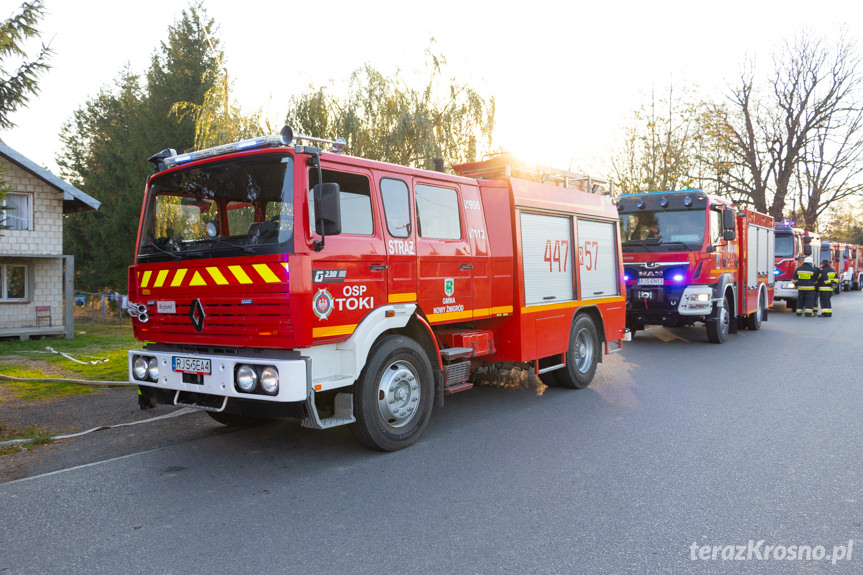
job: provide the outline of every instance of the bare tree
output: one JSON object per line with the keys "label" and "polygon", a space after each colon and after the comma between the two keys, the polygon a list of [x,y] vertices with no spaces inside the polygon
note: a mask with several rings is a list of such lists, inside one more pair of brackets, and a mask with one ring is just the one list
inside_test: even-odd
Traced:
{"label": "bare tree", "polygon": [[725,174],[728,191],[733,195],[746,199],[757,210],[767,212],[778,220],[783,219],[789,201],[801,200],[803,225],[812,227],[817,216],[832,202],[860,191],[858,159],[861,149],[861,110],[857,97],[860,88],[859,61],[854,44],[843,34],[833,50],[825,46],[825,41],[800,35],[793,43],[786,43],[783,49],[774,59],[774,75],[763,88],[755,83],[754,67],[750,66],[742,73],[737,87],[732,88],[729,100],[730,111],[715,107],[714,121],[725,124],[724,130],[731,142],[731,165]]}
{"label": "bare tree", "polygon": [[611,159],[609,170],[619,192],[626,193],[679,189],[691,187],[699,182],[697,165],[702,136],[700,121],[704,104],[698,100],[693,90],[677,90],[669,84],[667,94],[657,99],[656,91],[651,92],[649,103],[634,113],[631,122],[623,128],[621,141]]}

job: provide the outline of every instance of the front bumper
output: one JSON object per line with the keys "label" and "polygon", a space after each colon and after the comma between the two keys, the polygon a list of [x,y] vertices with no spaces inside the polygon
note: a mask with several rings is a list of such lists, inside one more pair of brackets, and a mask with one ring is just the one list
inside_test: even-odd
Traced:
{"label": "front bumper", "polygon": [[[148,347],[144,349],[132,350],[128,351],[128,376],[130,383],[159,389],[229,398],[275,402],[303,402],[310,396],[311,359],[303,357],[287,357],[277,352],[269,356],[265,353],[249,354],[244,356],[210,353],[188,352],[182,349],[163,349]],[[242,393],[235,385],[237,366],[248,365],[262,368],[268,366],[276,368],[279,376],[279,390],[273,395],[261,392]],[[186,374],[173,370],[174,357],[191,358],[199,360],[209,360],[211,374]],[[133,367],[135,360],[138,356],[148,358],[155,358],[158,368],[158,377],[154,380],[149,377],[136,378]]]}
{"label": "front bumper", "polygon": [[777,281],[774,287],[774,300],[781,300],[798,299],[798,294],[797,289],[792,282],[786,280],[781,281]]}

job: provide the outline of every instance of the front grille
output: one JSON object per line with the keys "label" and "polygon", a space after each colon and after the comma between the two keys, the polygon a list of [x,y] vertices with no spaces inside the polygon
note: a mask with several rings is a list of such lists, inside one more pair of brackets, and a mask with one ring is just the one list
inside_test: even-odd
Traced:
{"label": "front grille", "polygon": [[[284,294],[263,294],[251,298],[244,296],[199,297],[200,307],[192,316],[194,298],[176,298],[176,314],[151,313],[149,321],[141,326],[145,331],[140,339],[158,342],[224,346],[244,348],[251,347],[272,347],[291,348],[294,340],[293,324],[288,297]],[[245,299],[252,299],[253,303],[241,303]]]}

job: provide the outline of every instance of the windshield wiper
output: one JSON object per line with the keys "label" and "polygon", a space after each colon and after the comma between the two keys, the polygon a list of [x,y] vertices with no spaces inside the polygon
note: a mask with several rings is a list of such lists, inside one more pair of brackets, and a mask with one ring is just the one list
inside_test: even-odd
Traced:
{"label": "windshield wiper", "polygon": [[662,241],[658,244],[662,246],[674,245],[678,245],[683,246],[684,249],[690,249],[689,244],[679,241]]}
{"label": "windshield wiper", "polygon": [[162,253],[166,254],[171,257],[175,261],[180,261],[181,257],[177,254],[164,249],[152,241],[142,247],[151,247]]}
{"label": "windshield wiper", "polygon": [[208,239],[209,241],[215,243],[227,245],[238,249],[242,249],[245,254],[253,255],[256,253],[254,249],[248,246],[243,246],[227,241],[220,237],[212,237]]}

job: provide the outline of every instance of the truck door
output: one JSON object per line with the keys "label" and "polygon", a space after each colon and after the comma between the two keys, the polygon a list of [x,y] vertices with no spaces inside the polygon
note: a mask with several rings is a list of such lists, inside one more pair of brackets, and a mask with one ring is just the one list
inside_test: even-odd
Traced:
{"label": "truck door", "polygon": [[388,175],[381,178],[379,182],[386,232],[385,233],[387,247],[388,303],[417,302],[417,269],[416,232],[411,211],[412,203],[408,183],[399,175]]}
{"label": "truck door", "polygon": [[[342,225],[341,234],[326,237],[324,250],[312,254],[312,310],[315,316],[312,327],[312,338],[341,338],[350,335],[366,315],[377,307],[386,303],[387,279],[386,255],[382,231],[376,223],[372,207],[370,175],[365,171],[353,168],[336,166],[323,169],[323,181],[339,183]],[[312,167],[309,171],[309,205],[310,227],[314,228],[314,204],[311,200],[313,186],[317,183],[317,169]],[[313,233],[314,239],[321,239]]]}
{"label": "truck door", "polygon": [[471,318],[473,313],[472,288],[471,284],[473,264],[470,248],[464,230],[459,193],[456,188],[437,184],[417,182],[414,187],[417,225],[418,285],[418,300],[422,309],[431,323],[460,321]]}

